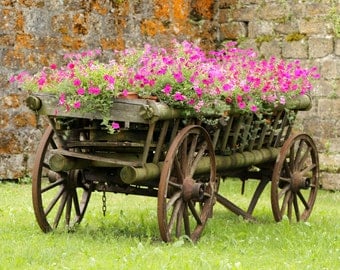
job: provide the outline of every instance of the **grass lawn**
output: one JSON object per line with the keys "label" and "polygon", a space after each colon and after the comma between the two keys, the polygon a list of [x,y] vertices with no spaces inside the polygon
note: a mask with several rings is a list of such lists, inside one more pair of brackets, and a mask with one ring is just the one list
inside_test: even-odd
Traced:
{"label": "grass lawn", "polygon": [[[195,246],[183,238],[168,244],[161,242],[158,230],[157,217],[157,200],[153,198],[112,194],[107,194],[107,214],[103,216],[101,210],[101,193],[95,193],[91,200],[83,221],[74,231],[69,232],[61,228],[52,233],[46,234],[41,232],[35,220],[31,199],[31,184],[0,183],[0,269],[202,269],[340,269],[340,192],[319,191],[312,215],[307,222],[290,224],[286,218],[280,223],[274,223],[270,205],[269,184],[255,211],[257,222],[248,222],[236,216],[217,203],[214,209],[214,216],[208,223],[199,242]],[[246,195],[240,195],[240,183],[231,181],[228,185],[229,198],[238,205],[244,205],[251,193],[252,183],[246,184]],[[221,188],[226,188],[222,182]]]}

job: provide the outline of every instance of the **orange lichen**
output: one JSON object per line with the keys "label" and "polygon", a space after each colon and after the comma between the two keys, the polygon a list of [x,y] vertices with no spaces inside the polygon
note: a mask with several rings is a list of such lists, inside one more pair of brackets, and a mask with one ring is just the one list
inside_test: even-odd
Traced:
{"label": "orange lichen", "polygon": [[154,3],[155,8],[154,11],[155,18],[160,19],[169,19],[169,8],[170,10],[169,4],[164,2],[164,0],[155,0]]}
{"label": "orange lichen", "polygon": [[115,39],[102,38],[100,41],[100,44],[103,50],[123,50],[125,47],[125,42],[123,38],[119,38],[119,37]]}
{"label": "orange lichen", "polygon": [[8,124],[9,118],[9,114],[7,112],[3,111],[1,112],[0,110],[0,129],[4,129]]}
{"label": "orange lichen", "polygon": [[15,46],[18,48],[23,48],[32,49],[33,47],[32,36],[29,34],[22,34],[18,33],[16,36],[15,42]]}
{"label": "orange lichen", "polygon": [[30,112],[29,113],[25,112],[26,113],[21,113],[16,115],[13,119],[14,125],[18,128],[27,126],[31,126],[35,127],[37,123],[35,114]]}
{"label": "orange lichen", "polygon": [[62,37],[62,46],[64,49],[73,50],[77,50],[81,49],[84,45],[84,42],[82,40],[74,38],[69,36],[65,35]]}
{"label": "orange lichen", "polygon": [[[89,4],[91,4],[91,8],[97,12],[101,15],[106,15],[108,12],[109,11],[108,8],[104,7],[103,3],[98,3],[98,0],[94,0]],[[101,2],[103,2],[102,0]]]}
{"label": "orange lichen", "polygon": [[85,14],[79,13],[81,14],[78,14],[74,15],[73,20],[73,33],[76,34],[84,35],[88,34],[88,27],[87,23],[88,19],[87,17],[89,17]]}
{"label": "orange lichen", "polygon": [[141,24],[141,32],[149,36],[155,36],[156,34],[163,33],[165,30],[165,28],[163,24],[158,20],[146,19],[148,20],[144,20]]}
{"label": "orange lichen", "polygon": [[209,19],[207,20],[213,19],[213,14],[214,16],[213,10],[214,0],[195,0],[194,2],[193,0],[192,6],[193,10],[200,16],[205,19]]}
{"label": "orange lichen", "polygon": [[15,30],[18,31],[24,31],[24,26],[25,22],[23,14],[20,10],[18,13],[17,11],[16,18]]}

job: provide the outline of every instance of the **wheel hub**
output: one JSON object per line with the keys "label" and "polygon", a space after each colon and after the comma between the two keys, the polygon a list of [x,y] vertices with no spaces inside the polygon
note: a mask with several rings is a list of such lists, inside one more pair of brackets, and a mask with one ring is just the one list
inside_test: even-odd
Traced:
{"label": "wheel hub", "polygon": [[183,182],[183,190],[182,188],[183,193],[183,197],[184,201],[195,200],[199,201],[203,201],[204,197],[205,186],[203,183],[199,183],[195,182],[192,178],[185,178]]}
{"label": "wheel hub", "polygon": [[311,184],[310,178],[307,178],[303,176],[300,172],[297,172],[293,174],[291,185],[292,191],[296,192],[300,189],[308,189],[310,186],[310,182]]}

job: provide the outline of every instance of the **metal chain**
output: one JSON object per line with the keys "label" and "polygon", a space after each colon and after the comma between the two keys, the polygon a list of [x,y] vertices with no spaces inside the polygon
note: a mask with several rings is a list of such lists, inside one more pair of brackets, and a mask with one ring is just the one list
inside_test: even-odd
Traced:
{"label": "metal chain", "polygon": [[106,214],[106,208],[107,210],[106,203],[106,193],[104,189],[102,196],[102,211],[104,218]]}

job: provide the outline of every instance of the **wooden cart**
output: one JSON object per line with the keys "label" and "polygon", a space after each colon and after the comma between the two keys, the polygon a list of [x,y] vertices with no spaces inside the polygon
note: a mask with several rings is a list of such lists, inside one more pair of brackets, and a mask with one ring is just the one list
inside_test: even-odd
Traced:
{"label": "wooden cart", "polygon": [[[187,234],[194,242],[198,240],[208,220],[212,215],[214,205],[217,201],[236,214],[251,219],[253,211],[261,194],[268,182],[271,182],[271,202],[274,219],[279,222],[285,215],[292,220],[306,220],[311,213],[317,194],[319,169],[317,149],[311,137],[305,134],[293,134],[292,127],[296,112],[310,108],[310,97],[302,96],[284,107],[265,113],[261,119],[255,114],[230,114],[218,120],[212,126],[184,116],[182,111],[174,109],[161,102],[143,99],[129,100],[116,98],[111,111],[111,119],[120,124],[120,131],[110,135],[101,125],[102,118],[97,113],[81,115],[73,113],[56,112],[58,99],[52,95],[31,95],[27,101],[29,107],[41,115],[47,115],[50,124],[41,139],[35,158],[32,187],[34,211],[39,226],[45,232],[51,231],[64,221],[68,227],[81,222],[93,191],[141,195],[157,197],[157,210],[159,229],[162,240],[167,242]],[[244,181],[258,178],[259,182],[247,210],[243,210],[218,192],[220,180],[229,176],[236,177]]]}

